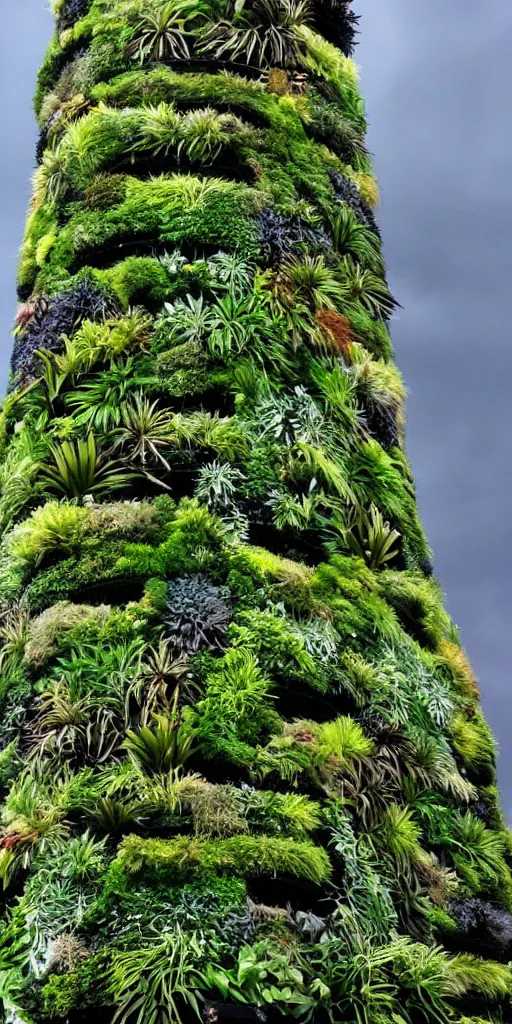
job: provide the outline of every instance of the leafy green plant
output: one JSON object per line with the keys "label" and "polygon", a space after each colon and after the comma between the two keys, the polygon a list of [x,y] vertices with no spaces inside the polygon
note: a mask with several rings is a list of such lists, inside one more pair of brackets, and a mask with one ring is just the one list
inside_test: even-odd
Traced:
{"label": "leafy green plant", "polygon": [[127,802],[110,797],[101,797],[92,815],[96,825],[108,833],[114,835],[123,835],[135,829],[140,825],[144,811],[141,803],[134,801]]}
{"label": "leafy green plant", "polygon": [[128,730],[123,746],[136,765],[151,773],[157,773],[184,765],[194,752],[193,744],[194,740],[194,733],[184,725],[179,725],[175,719],[167,718],[161,715],[155,715],[155,727],[143,726],[136,732]]}
{"label": "leafy green plant", "polygon": [[197,498],[204,500],[211,511],[218,511],[232,507],[237,485],[244,477],[240,470],[233,467],[228,463],[220,463],[217,459],[211,463],[204,466],[200,470],[195,492]]}
{"label": "leafy green plant", "polygon": [[136,23],[129,51],[140,60],[141,64],[149,60],[163,61],[172,58],[186,57],[190,56],[188,41],[187,20],[197,12],[198,6],[194,0],[169,0],[162,2],[156,1],[151,6]]}
{"label": "leafy green plant", "polygon": [[76,441],[65,441],[57,445],[52,445],[50,450],[53,461],[43,464],[41,471],[41,479],[44,486],[66,496],[81,499],[88,494],[103,494],[127,488],[136,475],[98,451],[94,434],[89,433],[86,438]]}
{"label": "leafy green plant", "polygon": [[302,38],[298,30],[307,19],[308,7],[304,0],[259,0],[247,13],[242,6],[236,26],[228,20],[213,24],[206,29],[200,48],[200,52],[213,53],[217,59],[226,58],[235,61],[242,57],[248,65],[253,62],[260,66],[293,66],[299,62],[303,46]]}
{"label": "leafy green plant", "polygon": [[207,790],[208,786],[197,773],[183,773],[180,767],[175,767],[160,774],[146,775],[142,774],[140,768],[136,770],[131,778],[125,780],[125,789],[131,793],[134,799],[139,799],[148,813],[159,812],[168,815],[182,814],[185,809],[191,811],[195,822],[200,815],[198,809]]}
{"label": "leafy green plant", "polygon": [[158,645],[147,650],[139,671],[128,690],[127,701],[134,699],[140,707],[139,719],[143,726],[150,725],[155,714],[165,714],[175,715],[181,705],[194,702],[202,693],[202,689],[195,677],[188,657],[183,654],[177,655],[168,640],[161,640]]}
{"label": "leafy green plant", "polygon": [[162,102],[156,106],[149,104],[141,109],[139,119],[139,127],[137,139],[134,145],[135,151],[149,152],[157,156],[161,154],[165,156],[175,147],[180,136],[180,118],[174,105]]}
{"label": "leafy green plant", "polygon": [[72,411],[77,423],[93,431],[106,433],[113,427],[118,426],[121,420],[121,408],[140,382],[140,377],[137,375],[132,357],[128,356],[124,362],[112,361],[110,367],[81,384],[76,391],[68,392],[65,398],[66,406]]}
{"label": "leafy green plant", "polygon": [[36,854],[43,852],[54,843],[68,834],[68,825],[65,819],[66,779],[60,786],[52,787],[35,778],[31,777],[29,772],[24,772],[13,784],[3,809],[2,816],[3,834],[1,838],[0,861],[0,875],[4,889],[8,887],[19,870],[28,868]]}
{"label": "leafy green plant", "polygon": [[189,1006],[199,1019],[200,1014],[196,991],[198,979],[198,966],[202,961],[203,951],[197,935],[179,932],[159,946],[116,954],[113,966],[111,986],[111,995],[118,1008],[113,1018],[113,1024],[125,1024],[132,1020],[139,1024],[171,1024],[175,1022],[182,1024]]}
{"label": "leafy green plant", "polygon": [[100,875],[105,866],[105,850],[106,840],[98,840],[93,838],[88,831],[81,835],[73,837],[66,842],[59,840],[52,845],[53,870],[59,872],[63,878],[68,878],[81,882],[91,879]]}
{"label": "leafy green plant", "polygon": [[320,729],[318,746],[316,754],[316,758],[321,762],[325,762],[332,756],[345,765],[356,759],[369,756],[373,750],[373,742],[366,737],[359,723],[347,716],[344,716],[323,724]]}
{"label": "leafy green plant", "polygon": [[469,881],[477,884],[492,884],[493,880],[501,879],[506,870],[503,858],[504,850],[503,837],[498,833],[491,830],[480,820],[469,811],[464,814],[457,812],[454,818],[453,840],[454,850],[453,856],[456,867],[463,875],[467,875]]}
{"label": "leafy green plant", "polygon": [[64,352],[62,353],[39,350],[37,354],[41,365],[41,381],[45,389],[48,401],[52,407],[67,383],[74,380],[79,373],[86,371],[93,365],[96,355],[96,349],[91,347],[85,350],[77,340],[63,337]]}
{"label": "leafy green plant", "polygon": [[164,308],[157,323],[157,333],[165,332],[170,342],[186,342],[201,345],[206,338],[213,325],[211,308],[205,304],[202,294],[197,299],[188,293],[186,300],[177,299],[175,303],[165,303]]}
{"label": "leafy green plant", "polygon": [[257,824],[266,830],[283,831],[288,832],[296,838],[301,838],[306,834],[317,829],[321,823],[321,816],[320,805],[302,794],[296,793],[277,793],[254,790],[245,796],[245,811],[252,827]]}
{"label": "leafy green plant", "polygon": [[228,293],[217,300],[211,311],[211,328],[208,340],[208,346],[212,355],[225,359],[252,349],[252,356],[260,356],[262,362],[265,353],[267,361],[273,359],[271,346],[276,334],[276,326],[268,316],[256,296],[240,297]]}
{"label": "leafy green plant", "polygon": [[0,465],[0,483],[1,487],[0,508],[0,523],[3,531],[15,521],[32,496],[40,463],[47,453],[48,447],[46,440],[41,434],[36,434],[25,424],[21,428],[7,450],[3,461]]}
{"label": "leafy green plant", "polygon": [[[209,989],[217,990],[224,999],[235,999],[238,1004],[262,1007],[271,1004],[284,1013],[292,1007],[294,1015],[308,1019],[313,1010],[316,1001],[314,993],[308,993],[308,978],[304,963],[290,952],[288,955],[280,950],[276,944],[260,941],[251,946],[245,944],[239,949],[236,961],[231,969],[216,963],[209,962],[201,977]],[[272,908],[277,918],[276,908]]]}
{"label": "leafy green plant", "polygon": [[178,148],[177,146],[178,157],[183,152],[191,162],[198,162],[205,166],[211,164],[219,155],[224,147],[230,140],[232,133],[243,128],[242,123],[232,115],[219,113],[211,106],[190,111],[185,117],[180,127]]}
{"label": "leafy green plant", "polygon": [[124,711],[122,702],[117,696],[99,698],[86,692],[84,685],[79,679],[62,677],[42,694],[38,715],[34,722],[32,733],[33,742],[31,756],[38,761],[45,759],[57,761],[86,758],[95,762],[101,762],[107,759],[120,744],[123,735]]}
{"label": "leafy green plant", "polygon": [[348,548],[356,555],[362,557],[370,569],[379,569],[398,557],[399,551],[396,545],[400,538],[400,533],[396,529],[392,529],[389,522],[385,521],[380,511],[372,504],[369,515],[364,512],[360,512],[353,526],[343,531],[343,538]]}
{"label": "leafy green plant", "polygon": [[494,740],[487,724],[481,715],[477,713],[468,720],[461,714],[456,714],[452,720],[451,727],[454,749],[469,772],[488,773],[493,777],[495,769],[496,750]]}
{"label": "leafy green plant", "polygon": [[296,448],[301,457],[306,467],[310,474],[310,485],[319,478],[330,489],[342,499],[351,505],[356,505],[356,498],[342,467],[321,448],[299,439],[296,444]]}
{"label": "leafy green plant", "polygon": [[366,267],[378,273],[383,271],[382,261],[379,250],[379,239],[357,220],[352,209],[345,204],[341,204],[329,226],[336,251],[342,256],[350,256],[359,262],[362,268]]}
{"label": "leafy green plant", "polygon": [[74,550],[79,542],[87,514],[85,510],[72,505],[51,502],[35,510],[31,517],[13,531],[10,540],[10,545],[13,555],[22,561],[36,566],[42,562],[46,555],[55,552],[68,554]]}
{"label": "leafy green plant", "polygon": [[22,654],[26,643],[29,624],[29,617],[27,611],[22,606],[14,605],[4,614],[0,622],[0,669],[4,670],[11,660]]}
{"label": "leafy green plant", "polygon": [[69,187],[69,180],[67,174],[66,162],[63,151],[60,146],[56,145],[50,149],[45,150],[41,163],[33,178],[34,194],[36,202],[47,202],[50,208],[57,206],[65,195]]}
{"label": "leafy green plant", "polygon": [[252,726],[258,728],[261,714],[268,706],[269,681],[262,671],[257,658],[249,648],[229,648],[217,670],[208,675],[204,699],[196,706],[199,713],[199,728],[204,743],[210,736],[211,730],[221,735],[233,736],[233,730],[249,727],[252,721]]}
{"label": "leafy green plant", "polygon": [[95,175],[122,147],[127,137],[125,129],[127,121],[122,112],[101,102],[97,107],[88,112],[85,117],[80,118],[68,125],[61,146],[64,155],[68,176],[73,184],[82,188],[91,186]]}
{"label": "leafy green plant", "polygon": [[343,258],[343,267],[346,298],[350,300],[358,300],[371,315],[385,319],[390,317],[397,305],[396,301],[391,294],[385,282],[369,269],[364,269],[349,255]]}
{"label": "leafy green plant", "polygon": [[486,1000],[497,1001],[507,997],[510,991],[510,967],[488,960],[483,960],[471,954],[460,954],[451,961],[450,968],[450,977],[454,986],[458,988],[461,993],[475,992],[484,996]]}
{"label": "leafy green plant", "polygon": [[321,255],[314,257],[307,255],[302,258],[289,257],[281,269],[280,277],[282,282],[281,287],[290,291],[294,299],[303,300],[314,309],[334,309],[343,302],[347,295],[347,290],[342,277],[335,274]]}
{"label": "leafy green plant", "polygon": [[123,404],[119,411],[119,426],[116,431],[117,438],[115,444],[128,459],[162,487],[166,487],[164,482],[155,480],[148,467],[152,464],[161,465],[167,472],[171,472],[169,464],[161,452],[170,446],[173,435],[173,425],[169,410],[159,408],[157,401],[152,402],[140,391],[130,401]]}
{"label": "leafy green plant", "polygon": [[[394,957],[402,951],[408,940],[397,940],[395,945],[371,946],[353,925],[353,933],[348,942],[348,949],[341,943],[333,941],[318,947],[313,954],[312,965],[318,980],[318,995],[329,1008],[331,1019],[342,1018],[349,1014],[363,1024],[370,1024],[372,1020],[393,1019],[390,1015],[396,1011],[398,1022],[402,1008],[397,999],[398,990],[396,981],[393,977]],[[431,1017],[432,1024],[436,1017]]]}
{"label": "leafy green plant", "polygon": [[325,431],[325,426],[321,410],[304,388],[297,384],[290,395],[278,395],[271,394],[260,402],[257,407],[260,429],[263,436],[271,435],[280,443],[291,447],[296,440],[317,446],[328,442]]}
{"label": "leafy green plant", "polygon": [[415,822],[411,811],[407,808],[402,808],[392,804],[387,808],[376,833],[378,840],[387,850],[401,871],[407,871],[419,854],[419,843],[420,831],[418,826]]}

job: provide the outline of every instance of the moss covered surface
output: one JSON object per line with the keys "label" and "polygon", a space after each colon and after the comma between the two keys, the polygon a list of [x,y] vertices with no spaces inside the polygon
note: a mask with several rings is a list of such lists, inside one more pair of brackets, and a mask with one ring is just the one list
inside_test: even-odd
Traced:
{"label": "moss covered surface", "polygon": [[0,785],[3,799],[0,865],[5,900],[0,936],[0,982],[5,1008],[26,1022],[153,1024],[233,1017],[370,1024],[473,1024],[511,1020],[512,849],[497,796],[494,741],[480,711],[478,689],[433,573],[404,446],[404,386],[394,365],[388,324],[396,304],[387,284],[374,208],[379,194],[364,141],[365,117],[351,54],[357,22],[346,0],[259,0],[254,4],[55,0],[56,32],[39,76],[36,105],[41,128],[39,162],[22,251],[11,386],[1,414],[0,515]]}

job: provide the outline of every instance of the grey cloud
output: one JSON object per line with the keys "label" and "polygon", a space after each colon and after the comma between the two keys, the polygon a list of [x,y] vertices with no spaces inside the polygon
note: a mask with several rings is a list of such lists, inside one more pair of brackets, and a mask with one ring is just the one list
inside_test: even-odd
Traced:
{"label": "grey cloud", "polygon": [[2,335],[0,353],[0,392],[4,390],[12,341],[9,334],[16,306],[15,281],[17,258],[30,193],[29,182],[33,168],[37,130],[32,111],[32,99],[35,89],[36,74],[51,32],[52,20],[49,13],[47,0],[18,0],[3,4],[0,49],[0,94],[2,98],[2,137],[0,150],[0,322]]}
{"label": "grey cloud", "polygon": [[512,308],[510,269],[512,144],[508,127],[512,85],[509,54],[512,35],[512,9],[507,0],[495,0],[483,6],[478,0],[428,0],[359,0],[362,33],[358,54],[370,122],[369,142],[382,188],[381,220],[392,287],[404,306],[393,328],[398,362],[409,387],[408,447],[417,482],[421,514],[435,553],[436,569],[447,595],[447,601],[480,679],[484,709],[501,745],[500,776],[506,814],[512,817],[512,750],[508,741],[512,720],[512,696],[509,683],[512,637],[509,621],[512,604],[512,547],[509,542],[512,495],[510,468],[512,350],[509,337]]}

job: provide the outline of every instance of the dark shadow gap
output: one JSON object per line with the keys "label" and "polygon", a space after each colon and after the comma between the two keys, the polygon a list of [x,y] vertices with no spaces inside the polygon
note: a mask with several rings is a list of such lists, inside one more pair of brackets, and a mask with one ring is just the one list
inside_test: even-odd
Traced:
{"label": "dark shadow gap", "polygon": [[70,593],[69,600],[76,604],[86,604],[95,606],[106,605],[114,605],[121,608],[130,602],[138,602],[143,598],[145,580],[130,578],[124,579],[101,580],[96,583],[86,585],[77,590]]}
{"label": "dark shadow gap", "polygon": [[[185,159],[178,160],[174,153],[157,156],[148,156],[143,152],[134,154],[117,162],[112,162],[104,166],[100,173],[126,174],[144,181],[165,174],[196,174],[206,178],[215,177],[252,184],[256,181],[256,175],[253,168],[238,161],[237,157],[233,150],[226,146],[219,158],[206,166],[191,162]],[[230,153],[233,157],[233,161],[225,160]]]}
{"label": "dark shadow gap", "polygon": [[[77,273],[86,266],[95,269],[106,269],[113,266],[130,256],[151,256],[158,257],[164,255],[176,247],[174,243],[161,241],[159,237],[155,235],[144,237],[135,237],[131,235],[100,247],[91,246],[83,249],[75,258],[68,268],[68,272],[72,275]],[[203,244],[195,246],[182,240],[179,244],[181,253],[189,263],[203,259],[207,259],[219,252],[219,244]],[[227,246],[220,247],[226,252]]]}

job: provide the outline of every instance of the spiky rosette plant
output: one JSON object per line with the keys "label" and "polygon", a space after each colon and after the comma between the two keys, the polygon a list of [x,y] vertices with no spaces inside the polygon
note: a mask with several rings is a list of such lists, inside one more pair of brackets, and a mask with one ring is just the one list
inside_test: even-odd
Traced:
{"label": "spiky rosette plant", "polygon": [[374,211],[379,194],[365,144],[365,115],[351,54],[357,20],[348,0],[108,0],[55,0],[56,32],[40,73],[36,104],[41,130],[33,199],[22,248],[11,386],[1,414],[0,777],[2,796],[0,871],[4,894],[0,940],[0,985],[5,1021],[59,1024],[186,1024],[198,1018],[361,1024],[465,1024],[511,1020],[512,890],[510,841],[498,803],[493,739],[479,709],[477,687],[435,580],[404,447],[404,388],[393,360],[388,324],[397,303],[387,284]]}

